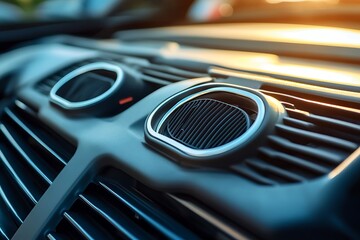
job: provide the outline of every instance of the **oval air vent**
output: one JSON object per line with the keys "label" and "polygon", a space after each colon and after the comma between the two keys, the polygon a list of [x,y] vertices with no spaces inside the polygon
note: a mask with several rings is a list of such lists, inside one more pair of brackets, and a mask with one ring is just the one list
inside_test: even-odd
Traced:
{"label": "oval air vent", "polygon": [[251,123],[250,118],[246,112],[240,108],[214,99],[203,98],[205,99],[198,99],[187,102],[182,105],[173,112],[172,112],[160,133],[178,141],[187,146],[196,149],[206,149],[218,147],[230,142],[241,136],[243,134],[249,129]]}
{"label": "oval air vent", "polygon": [[174,158],[183,162],[190,160],[192,165],[195,160],[212,164],[223,163],[232,159],[237,159],[236,156],[240,154],[244,156],[252,153],[262,141],[261,134],[272,131],[273,127],[278,121],[283,114],[284,110],[280,103],[276,102],[257,92],[250,89],[242,88],[226,84],[219,84],[213,83],[196,86],[179,93],[171,97],[158,106],[150,115],[147,120],[146,127],[146,137],[147,141],[159,150]]}
{"label": "oval air vent", "polygon": [[50,93],[50,96],[53,102],[67,109],[80,109],[92,105],[105,99],[120,86],[124,76],[124,72],[120,67],[103,62],[89,64],[76,69],[63,77],[52,89]]}
{"label": "oval air vent", "polygon": [[122,64],[114,62],[93,62],[73,69],[59,80],[52,88],[50,92],[50,96],[51,102],[66,110],[71,111],[74,116],[88,115],[103,116],[109,116],[123,111],[150,92],[151,88],[147,87],[145,84],[133,70]]}

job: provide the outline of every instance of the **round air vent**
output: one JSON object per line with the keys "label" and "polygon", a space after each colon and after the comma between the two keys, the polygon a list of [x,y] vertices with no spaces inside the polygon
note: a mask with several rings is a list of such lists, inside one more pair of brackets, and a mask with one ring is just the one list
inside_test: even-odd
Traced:
{"label": "round air vent", "polygon": [[86,112],[95,113],[102,113],[126,108],[130,106],[132,103],[146,95],[147,91],[142,80],[136,77],[136,74],[132,74],[132,70],[129,69],[124,65],[105,62],[95,62],[80,67],[72,71],[67,74],[55,84],[50,93],[50,98],[52,102],[64,109],[69,110],[76,111],[80,113]]}
{"label": "round air vent", "polygon": [[158,106],[150,115],[147,120],[146,127],[146,138],[150,144],[154,145],[156,148],[181,161],[194,163],[195,162],[202,162],[217,163],[221,160],[230,161],[240,157],[253,153],[256,149],[258,144],[263,140],[260,135],[267,131],[270,131],[284,112],[283,107],[275,100],[253,90],[225,84],[213,84],[205,84],[188,89],[168,99]]}
{"label": "round air vent", "polygon": [[81,67],[65,75],[51,90],[50,94],[51,100],[66,109],[78,109],[83,108],[101,101],[110,95],[122,83],[124,76],[124,72],[120,67],[107,63],[103,62],[99,63],[92,63]]}

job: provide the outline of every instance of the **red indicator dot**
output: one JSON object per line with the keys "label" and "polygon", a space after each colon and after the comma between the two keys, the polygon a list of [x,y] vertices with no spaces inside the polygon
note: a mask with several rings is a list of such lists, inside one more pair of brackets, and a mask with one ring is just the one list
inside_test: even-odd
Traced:
{"label": "red indicator dot", "polygon": [[120,100],[119,99],[119,104],[122,105],[124,105],[125,104],[133,101],[133,97],[128,97],[124,98]]}

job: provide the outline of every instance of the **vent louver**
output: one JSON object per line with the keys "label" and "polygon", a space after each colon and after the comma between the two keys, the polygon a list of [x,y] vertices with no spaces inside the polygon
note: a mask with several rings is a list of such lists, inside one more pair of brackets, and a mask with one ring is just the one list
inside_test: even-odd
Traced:
{"label": "vent louver", "polygon": [[[198,239],[197,235],[185,227],[172,217],[160,210],[161,208],[154,202],[150,200],[149,195],[142,190],[143,186],[126,176],[118,171],[114,171],[114,177],[110,178],[106,177],[99,177],[87,187],[85,191],[80,195],[71,208],[64,213],[62,219],[54,231],[47,234],[47,239],[150,239]],[[145,193],[148,197],[143,197]]]}
{"label": "vent louver", "polygon": [[1,116],[0,123],[0,210],[2,216],[0,220],[0,232],[5,239],[10,239],[34,206],[75,152],[75,147],[63,139],[45,126],[37,118],[34,111],[21,102],[17,101],[11,107],[5,108]]}
{"label": "vent louver", "polygon": [[217,100],[204,98],[187,102],[176,109],[168,118],[164,128],[160,133],[180,142],[185,145],[195,149],[207,149],[221,146],[237,138],[247,131],[251,123],[249,117],[246,112],[239,108],[234,106]]}
{"label": "vent louver", "polygon": [[327,174],[335,168],[359,147],[360,139],[360,112],[355,109],[351,109],[317,102],[304,99],[298,97],[270,91],[262,91],[266,94],[274,97],[281,101],[286,109],[288,116],[283,119],[283,123],[276,125],[275,133],[269,136],[266,145],[259,148],[257,157],[246,159],[242,164],[231,167],[232,169],[251,180],[261,184],[271,185],[284,183],[301,182]]}

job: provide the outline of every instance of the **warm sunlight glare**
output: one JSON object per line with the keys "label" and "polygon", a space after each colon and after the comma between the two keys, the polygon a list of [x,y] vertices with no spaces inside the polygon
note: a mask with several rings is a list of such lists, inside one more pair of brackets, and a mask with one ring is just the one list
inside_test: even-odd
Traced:
{"label": "warm sunlight glare", "polygon": [[349,45],[356,44],[360,44],[360,37],[359,33],[355,31],[339,29],[319,28],[307,28],[303,29],[300,29],[281,31],[278,32],[279,36],[288,39],[294,39],[299,42],[308,43],[322,43],[338,45],[349,44]]}
{"label": "warm sunlight glare", "polygon": [[266,2],[272,4],[287,3],[291,2],[295,3],[304,2],[312,2],[323,3],[336,4],[340,1],[338,0],[266,0]]}
{"label": "warm sunlight glare", "polygon": [[329,68],[313,67],[302,65],[289,64],[283,63],[279,63],[276,65],[266,63],[261,65],[260,68],[261,69],[274,74],[283,74],[294,77],[301,76],[306,79],[310,79],[318,81],[335,83],[347,85],[353,85],[360,86],[360,82],[358,78],[358,75],[349,73],[345,73],[344,71],[334,70],[336,69],[330,70]]}

